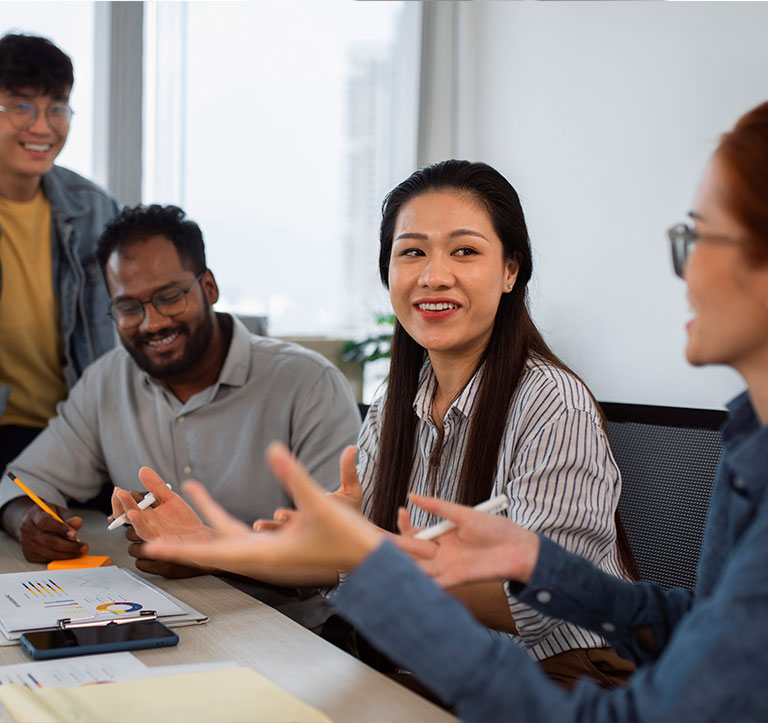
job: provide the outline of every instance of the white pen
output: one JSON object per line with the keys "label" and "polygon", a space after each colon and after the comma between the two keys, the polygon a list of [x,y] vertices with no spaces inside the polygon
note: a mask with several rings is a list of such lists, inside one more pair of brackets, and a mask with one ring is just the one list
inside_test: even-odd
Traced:
{"label": "white pen", "polygon": [[[509,505],[509,500],[506,495],[502,494],[480,503],[473,508],[475,510],[492,514],[505,510]],[[416,539],[429,540],[455,529],[456,524],[448,520],[445,520],[431,527],[423,529],[414,536]]]}
{"label": "white pen", "polygon": [[[145,509],[151,506],[156,500],[155,496],[150,492],[148,492],[137,505],[139,509]],[[113,520],[108,526],[108,531],[116,529],[124,524],[128,521],[127,514],[123,513]],[[166,482],[166,486],[171,490],[171,485]]]}

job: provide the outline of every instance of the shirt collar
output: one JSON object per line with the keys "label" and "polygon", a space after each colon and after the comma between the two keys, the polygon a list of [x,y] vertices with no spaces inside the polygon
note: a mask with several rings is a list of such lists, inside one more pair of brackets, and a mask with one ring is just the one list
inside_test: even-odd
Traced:
{"label": "shirt collar", "polygon": [[748,392],[744,392],[728,404],[729,416],[721,430],[723,441],[723,459],[741,481],[741,489],[752,499],[761,498],[768,486],[768,477],[764,462],[768,446],[768,426],[761,425],[754,412]]}
{"label": "shirt collar", "polygon": [[[419,384],[413,403],[414,412],[422,421],[431,422],[431,408],[434,395],[437,385],[437,381],[431,364],[428,357],[420,373]],[[467,419],[471,418],[471,414],[475,403],[480,383],[482,379],[483,366],[481,365],[464,388],[459,396],[455,399],[446,412],[445,419],[454,414],[459,413]]]}
{"label": "shirt collar", "polygon": [[233,326],[232,337],[227,355],[218,379],[217,384],[226,384],[232,386],[243,386],[247,381],[250,369],[251,359],[251,350],[250,345],[251,335],[246,326],[235,316],[231,315]]}

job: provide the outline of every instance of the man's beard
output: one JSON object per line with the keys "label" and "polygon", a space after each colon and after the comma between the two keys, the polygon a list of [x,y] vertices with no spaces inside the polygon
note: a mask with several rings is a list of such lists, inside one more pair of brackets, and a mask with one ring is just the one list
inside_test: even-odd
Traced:
{"label": "man's beard", "polygon": [[[188,325],[183,322],[154,334],[145,334],[135,337],[130,343],[121,337],[122,344],[139,367],[154,378],[162,380],[175,378],[184,375],[196,366],[204,356],[210,344],[213,334],[214,315],[209,308],[204,319],[195,332],[191,333]],[[151,361],[143,351],[143,345],[150,341],[164,338],[175,333],[186,338],[186,345],[182,357],[173,362],[165,364],[157,364]]]}

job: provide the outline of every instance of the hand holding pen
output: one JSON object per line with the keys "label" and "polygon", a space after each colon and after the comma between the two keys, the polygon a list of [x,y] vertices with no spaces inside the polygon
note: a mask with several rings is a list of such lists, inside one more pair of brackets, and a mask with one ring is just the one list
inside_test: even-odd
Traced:
{"label": "hand holding pen", "polygon": [[[125,537],[130,542],[127,553],[136,558],[136,567],[144,572],[160,575],[167,578],[189,577],[193,575],[206,574],[206,569],[152,559],[146,555],[144,542],[163,536],[210,541],[212,533],[186,501],[172,490],[154,470],[146,466],[139,469],[139,479],[149,493],[139,503],[133,493],[116,487],[113,494],[112,502],[115,519],[111,526],[118,525],[123,513],[126,517]],[[156,500],[159,504],[152,506],[151,500]]]}
{"label": "hand holding pen", "polygon": [[20,542],[25,559],[31,562],[42,563],[54,560],[74,558],[86,553],[89,546],[78,539],[78,531],[82,526],[83,520],[64,507],[43,501],[22,481],[8,471],[8,476],[26,495],[13,500],[3,508],[2,523],[5,530]]}
{"label": "hand holding pen", "polygon": [[[509,500],[506,495],[502,494],[480,503],[472,508],[476,511],[493,515],[505,510],[509,507]],[[446,519],[429,528],[422,529],[413,536],[417,539],[426,540],[431,540],[456,528],[456,523]]]}
{"label": "hand holding pen", "polygon": [[[126,524],[130,524],[127,513],[124,512],[113,519],[107,527],[108,531],[114,530]],[[137,504],[137,508],[140,510],[144,510],[153,505],[158,500],[152,492],[148,492]],[[166,488],[171,489],[171,485],[166,482]]]}
{"label": "hand holding pen", "polygon": [[487,514],[489,508],[504,509],[497,506],[495,499],[472,508],[438,499],[412,494],[409,499],[415,506],[450,523],[450,529],[442,528],[442,533],[423,534],[441,527],[441,523],[420,533],[411,525],[406,511],[401,508],[398,518],[398,525],[403,534],[393,537],[393,542],[415,560],[423,571],[445,588],[466,583],[508,579],[528,583],[538,560],[539,538],[536,533],[522,527],[505,516]]}

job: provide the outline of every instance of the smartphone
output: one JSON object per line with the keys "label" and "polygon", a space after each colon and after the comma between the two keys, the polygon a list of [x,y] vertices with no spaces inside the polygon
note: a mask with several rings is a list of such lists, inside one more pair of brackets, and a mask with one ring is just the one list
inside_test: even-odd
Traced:
{"label": "smartphone", "polygon": [[23,633],[20,639],[22,646],[33,659],[40,660],[71,656],[177,645],[179,641],[178,635],[163,624],[155,620],[121,623],[110,623],[106,625],[70,628],[53,628]]}

